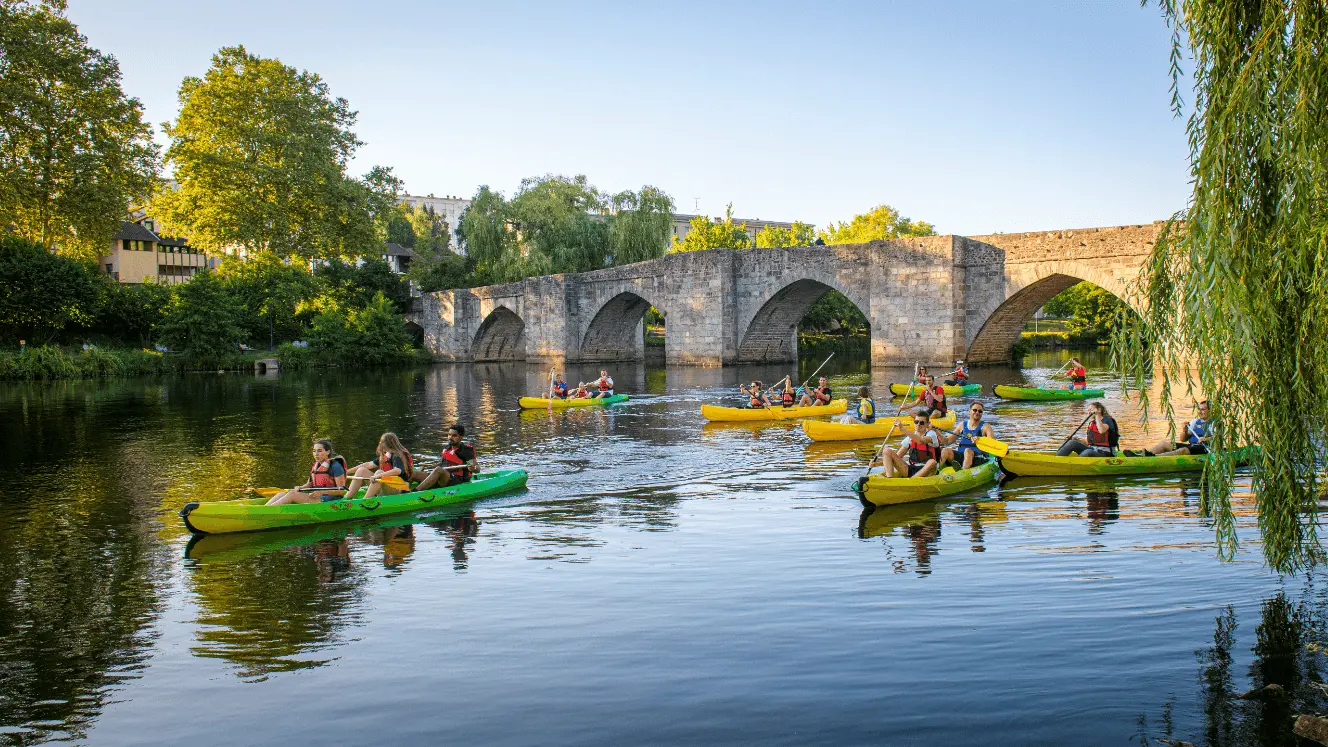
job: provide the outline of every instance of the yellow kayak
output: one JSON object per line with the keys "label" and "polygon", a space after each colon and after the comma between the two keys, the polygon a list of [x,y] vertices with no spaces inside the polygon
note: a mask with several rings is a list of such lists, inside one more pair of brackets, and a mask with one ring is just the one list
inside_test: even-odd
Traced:
{"label": "yellow kayak", "polygon": [[739,408],[705,405],[701,409],[701,414],[707,421],[718,422],[768,421],[839,414],[847,412],[847,399],[837,399],[826,405],[818,406],[801,406],[785,407],[779,406],[767,408]]}
{"label": "yellow kayak", "polygon": [[[1020,476],[1074,476],[1159,474],[1203,470],[1208,460],[1208,455],[1136,457],[1125,456],[1105,457],[1059,456],[1047,453],[1024,452],[1012,450],[1005,456],[1000,458],[1002,469],[1008,473]],[[1242,450],[1239,455],[1242,462],[1248,458],[1248,450]]]}
{"label": "yellow kayak", "polygon": [[910,478],[904,477],[886,478],[883,473],[872,473],[859,490],[863,500],[878,506],[906,503],[945,496],[985,486],[995,480],[1000,471],[994,458],[985,463],[967,470],[950,471],[948,466],[941,474],[920,478]]}
{"label": "yellow kayak", "polygon": [[[613,404],[629,400],[629,395],[623,394],[616,394],[611,396],[600,398],[562,399],[552,399],[552,409],[559,409]],[[525,410],[548,409],[551,401],[547,398],[527,397],[521,397],[518,403],[520,408]]]}
{"label": "yellow kayak", "polygon": [[[896,422],[895,433],[902,435],[913,431],[913,416],[879,418],[873,424],[845,424],[836,422],[806,421],[802,422],[802,430],[813,441],[842,441],[884,438]],[[937,418],[933,417],[930,421],[933,427],[943,430],[950,430],[955,427],[956,416],[953,411],[943,417]]]}

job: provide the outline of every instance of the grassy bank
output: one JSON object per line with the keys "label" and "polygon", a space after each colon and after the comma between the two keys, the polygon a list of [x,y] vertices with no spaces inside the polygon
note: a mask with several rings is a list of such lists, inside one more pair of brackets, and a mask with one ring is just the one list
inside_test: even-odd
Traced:
{"label": "grassy bank", "polygon": [[252,371],[255,360],[276,357],[284,370],[297,370],[353,363],[359,365],[414,365],[431,362],[426,350],[409,350],[368,361],[345,357],[338,353],[281,345],[276,352],[262,351],[237,351],[220,359],[200,360],[143,349],[113,348],[68,349],[55,346],[30,347],[21,354],[16,351],[0,351],[0,380],[88,379],[172,374],[196,371]]}

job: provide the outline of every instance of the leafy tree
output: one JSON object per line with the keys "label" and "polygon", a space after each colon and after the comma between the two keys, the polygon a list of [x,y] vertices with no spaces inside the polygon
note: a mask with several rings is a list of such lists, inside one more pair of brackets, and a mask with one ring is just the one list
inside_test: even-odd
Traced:
{"label": "leafy tree", "polygon": [[315,350],[352,361],[373,364],[393,362],[410,356],[410,338],[404,329],[404,319],[383,294],[378,293],[361,309],[352,309],[340,304],[333,303],[315,318],[309,336],[310,343]]}
{"label": "leafy tree", "polygon": [[720,248],[745,249],[751,247],[751,238],[747,232],[745,223],[734,224],[732,216],[732,205],[728,204],[724,221],[713,220],[707,216],[697,216],[690,221],[690,229],[681,241],[675,235],[670,252],[681,252]]}
{"label": "leafy tree", "polygon": [[183,353],[191,362],[202,365],[217,365],[223,362],[246,336],[240,322],[245,312],[236,298],[230,294],[217,274],[205,269],[188,282],[174,287],[175,292],[166,310],[166,316],[158,328],[158,338],[173,351]]}
{"label": "leafy tree", "polygon": [[471,274],[466,258],[450,251],[425,254],[417,253],[408,270],[407,277],[423,293],[468,287]]}
{"label": "leafy tree", "polygon": [[610,201],[614,213],[609,219],[609,249],[613,265],[628,264],[662,257],[668,249],[673,219],[674,202],[668,194],[654,187],[644,185],[639,192],[623,191],[613,196]]}
{"label": "leafy tree", "polygon": [[94,49],[63,14],[63,3],[38,4],[21,0],[0,0],[0,175],[0,229],[7,223],[23,238],[91,259],[105,251],[128,204],[148,198],[156,183],[158,152],[139,100],[125,96],[120,84],[120,70],[115,59]]}
{"label": "leafy tree", "polygon": [[245,312],[240,321],[245,330],[247,339],[253,343],[266,337],[269,349],[275,348],[278,337],[284,340],[296,339],[303,333],[296,315],[299,304],[313,297],[317,290],[314,278],[307,268],[284,261],[271,252],[261,252],[246,258],[227,261],[219,268],[218,275],[225,284],[227,292],[237,300]]}
{"label": "leafy tree", "polygon": [[898,211],[887,205],[879,205],[865,213],[857,215],[848,223],[838,222],[830,225],[819,234],[827,244],[863,243],[875,240],[893,239],[902,237],[935,235],[934,225],[921,221],[912,221],[900,215]]}
{"label": "leafy tree", "polygon": [[30,241],[12,235],[0,237],[0,284],[5,290],[0,296],[0,335],[9,340],[25,339],[35,344],[50,342],[65,328],[92,324],[98,311],[103,284],[106,280],[91,263],[57,255]]}
{"label": "leafy tree", "polygon": [[172,140],[166,158],[174,166],[179,188],[162,192],[151,208],[169,231],[189,236],[193,245],[215,252],[243,249],[248,252],[271,251],[280,256],[356,256],[380,254],[383,230],[401,184],[387,168],[375,167],[361,179],[347,176],[346,165],[361,143],[350,129],[357,116],[344,98],[334,98],[320,76],[286,66],[278,60],[258,57],[238,46],[220,49],[203,78],[185,78],[179,91],[180,113],[176,121],[163,126]]}
{"label": "leafy tree", "polygon": [[414,249],[416,237],[411,218],[413,211],[409,205],[402,203],[394,206],[389,213],[386,225],[386,241]]}
{"label": "leafy tree", "polygon": [[1129,311],[1129,307],[1115,295],[1085,280],[1069,288],[1054,297],[1043,306],[1044,313],[1055,318],[1068,319],[1067,330],[1076,336],[1087,339],[1105,339],[1116,326],[1119,315]]}
{"label": "leafy tree", "polygon": [[341,304],[350,308],[359,308],[369,303],[375,295],[381,293],[400,308],[404,308],[409,302],[408,292],[398,275],[393,272],[385,260],[379,257],[361,259],[354,262],[338,259],[320,261],[315,267],[313,275],[322,283],[325,290],[337,298]]}
{"label": "leafy tree", "polygon": [[154,283],[124,284],[107,280],[102,283],[102,295],[95,323],[94,330],[101,335],[130,344],[145,347],[150,345],[158,326],[165,317],[166,310],[172,296],[171,287]]}
{"label": "leafy tree", "polygon": [[1174,108],[1180,114],[1181,59],[1193,59],[1194,109],[1188,121],[1193,195],[1188,207],[1155,244],[1135,292],[1145,313],[1114,338],[1113,357],[1130,387],[1157,393],[1164,412],[1171,421],[1173,384],[1185,392],[1196,379],[1220,423],[1204,475],[1201,509],[1213,512],[1217,536],[1225,552],[1235,551],[1236,529],[1230,498],[1238,457],[1232,447],[1256,443],[1260,450],[1251,463],[1265,559],[1277,572],[1290,572],[1322,559],[1316,513],[1324,488],[1321,475],[1328,436],[1328,287],[1324,237],[1328,235],[1328,59],[1323,43],[1328,36],[1328,8],[1323,3],[1286,0],[1159,0],[1159,5],[1174,31],[1171,64]]}
{"label": "leafy tree", "polygon": [[459,220],[458,237],[465,245],[467,256],[473,264],[476,285],[507,282],[521,279],[524,261],[517,243],[517,232],[511,229],[511,223],[514,219],[511,206],[501,194],[493,191],[486,185],[482,185]]}
{"label": "leafy tree", "polygon": [[430,205],[420,205],[412,210],[407,206],[402,206],[405,207],[415,243],[412,247],[419,252],[426,253],[447,251],[450,247],[450,226]]}
{"label": "leafy tree", "polygon": [[795,221],[790,229],[767,225],[755,235],[755,246],[759,248],[780,248],[800,246],[811,246],[816,240],[815,226],[809,224]]}
{"label": "leafy tree", "polygon": [[841,293],[832,290],[812,305],[798,324],[799,332],[833,332],[841,334],[868,334],[870,327],[869,321],[860,309]]}
{"label": "leafy tree", "polygon": [[609,252],[608,227],[604,221],[591,216],[591,212],[603,212],[606,203],[583,174],[572,178],[559,175],[523,179],[510,205],[523,256],[533,265],[532,271],[545,266],[549,272],[581,272],[606,267]]}

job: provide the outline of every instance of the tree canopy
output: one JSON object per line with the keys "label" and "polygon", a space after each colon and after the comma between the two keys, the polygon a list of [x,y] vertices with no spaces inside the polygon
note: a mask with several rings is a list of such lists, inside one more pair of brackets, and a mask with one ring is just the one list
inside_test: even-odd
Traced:
{"label": "tree canopy", "polygon": [[732,203],[726,207],[725,217],[722,221],[714,220],[708,216],[697,216],[689,221],[689,230],[683,238],[673,237],[673,244],[669,252],[684,252],[718,248],[744,249],[752,247],[752,240],[744,223],[734,223],[732,213]]}
{"label": "tree canopy", "polygon": [[344,98],[334,98],[320,76],[248,53],[243,46],[221,48],[203,78],[187,77],[179,88],[180,113],[176,121],[163,126],[171,141],[166,160],[174,167],[178,188],[165,190],[153,201],[152,211],[168,231],[189,236],[192,245],[211,251],[271,251],[280,256],[361,256],[379,253],[400,183],[387,168],[375,167],[362,178],[350,177],[346,171],[349,160],[361,143],[351,130],[357,116]]}
{"label": "tree canopy", "polygon": [[63,14],[63,2],[37,4],[18,0],[0,0],[0,175],[0,230],[7,223],[20,237],[82,257],[95,257],[104,252],[130,204],[147,200],[157,183],[158,153],[139,101],[123,94],[117,60],[93,48]]}
{"label": "tree canopy", "polygon": [[1130,387],[1143,390],[1147,376],[1159,371],[1154,388],[1163,411],[1174,419],[1172,389],[1199,383],[1220,423],[1204,477],[1203,510],[1212,512],[1223,548],[1234,550],[1236,535],[1230,498],[1239,445],[1258,444],[1251,463],[1265,558],[1276,571],[1291,571],[1316,562],[1322,553],[1315,525],[1328,432],[1328,176],[1328,4],[1288,0],[1159,0],[1161,11],[1175,32],[1171,66],[1175,110],[1180,114],[1180,64],[1187,43],[1194,63],[1194,107],[1188,119],[1193,200],[1156,244],[1135,290],[1144,314],[1123,325],[1113,344],[1114,359]]}
{"label": "tree canopy", "polygon": [[790,229],[767,225],[755,235],[755,247],[760,248],[781,248],[813,245],[816,239],[815,227],[810,224],[794,221]]}
{"label": "tree canopy", "polygon": [[874,207],[866,213],[857,215],[849,222],[839,222],[831,224],[821,231],[820,235],[827,244],[863,243],[875,240],[882,240],[913,236],[926,236],[935,234],[934,225],[923,221],[913,221],[903,216],[893,207],[884,204]]}

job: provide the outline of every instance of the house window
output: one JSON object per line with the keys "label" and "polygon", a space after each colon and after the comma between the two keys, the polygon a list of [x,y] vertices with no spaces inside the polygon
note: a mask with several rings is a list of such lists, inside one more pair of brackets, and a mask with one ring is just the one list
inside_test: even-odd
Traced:
{"label": "house window", "polygon": [[113,274],[113,264],[108,262],[105,266],[106,272],[109,274]]}

